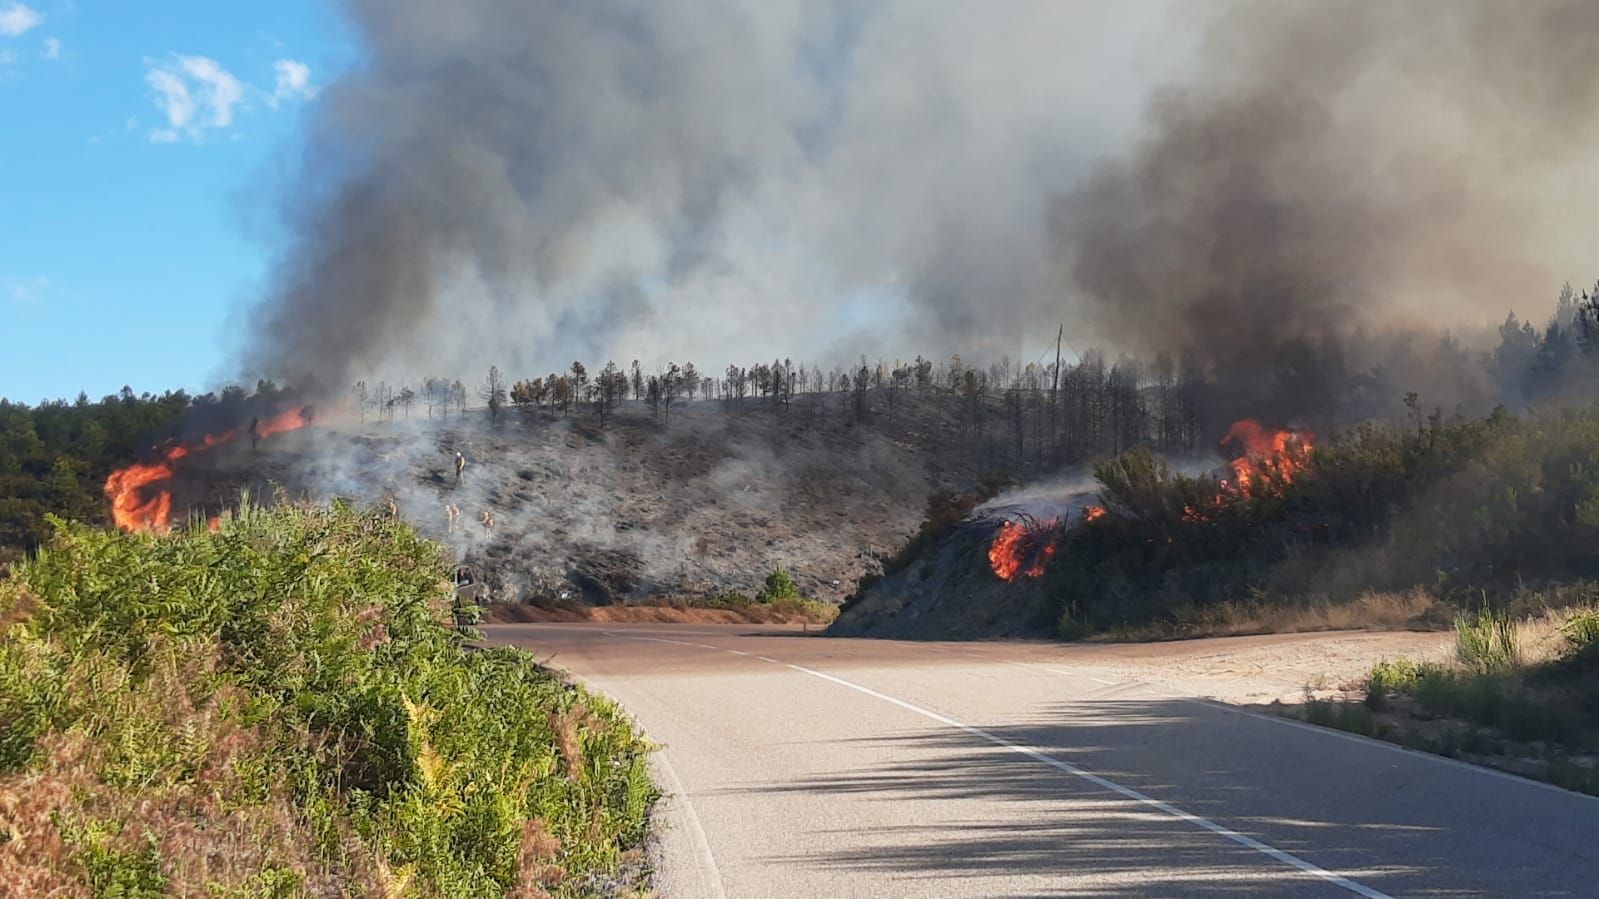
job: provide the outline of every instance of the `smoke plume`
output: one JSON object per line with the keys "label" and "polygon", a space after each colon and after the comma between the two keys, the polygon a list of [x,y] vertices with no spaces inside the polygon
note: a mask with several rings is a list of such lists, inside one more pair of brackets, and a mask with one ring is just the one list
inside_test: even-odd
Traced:
{"label": "smoke plume", "polygon": [[1001,5],[915,0],[715,0],[686,4],[593,0],[344,0],[366,55],[320,101],[284,213],[290,237],[258,316],[245,372],[338,390],[360,375],[479,377],[491,362],[521,377],[564,366],[571,360],[697,358],[703,367],[777,356],[960,352],[975,357],[1031,349],[1063,319],[1075,344],[1183,353],[1237,390],[1249,414],[1290,416],[1336,384],[1323,369],[1367,365],[1340,342],[1352,331],[1494,321],[1517,302],[1579,276],[1581,203],[1599,184],[1591,154],[1599,7],[1582,0],[1187,4],[1017,0]]}
{"label": "smoke plume", "polygon": [[1443,367],[1393,339],[1391,331],[1496,324],[1512,306],[1546,302],[1561,281],[1585,275],[1583,253],[1591,251],[1572,190],[1592,199],[1595,101],[1599,101],[1599,65],[1591,51],[1599,31],[1599,5],[1576,0],[1508,4],[1484,0],[1439,0],[1432,2],[1245,2],[1224,7],[1206,23],[1198,67],[1190,80],[1159,92],[1149,105],[1148,134],[1128,157],[1118,159],[1060,199],[1053,212],[1054,232],[1093,327],[1126,348],[1183,353],[1219,380],[1240,414],[1291,417],[1337,406],[1348,383],[1343,372],[1376,365]]}
{"label": "smoke plume", "polygon": [[[284,213],[291,239],[261,308],[247,373],[336,388],[379,371],[414,379],[420,367],[472,378],[494,363],[521,376],[584,360],[695,358],[704,366],[792,355],[1013,350],[1031,319],[1053,318],[1047,200],[1125,137],[1137,119],[1139,58],[1157,4],[1132,17],[1112,16],[1092,2],[1024,2],[1000,18],[959,1],[711,0],[685,5],[613,0],[573,3],[556,0],[346,0],[344,8],[366,50],[366,60],[323,94]],[[1108,73],[1117,83],[1109,91],[1091,73]]]}

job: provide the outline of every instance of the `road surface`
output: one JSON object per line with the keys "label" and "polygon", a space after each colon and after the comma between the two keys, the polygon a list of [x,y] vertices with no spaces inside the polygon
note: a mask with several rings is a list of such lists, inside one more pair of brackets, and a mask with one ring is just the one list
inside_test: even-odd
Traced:
{"label": "road surface", "polygon": [[1193,698],[1128,677],[1126,667],[1105,665],[1103,648],[1020,644],[930,644],[822,638],[756,626],[514,624],[487,627],[491,642],[520,645],[622,703],[662,748],[655,772],[666,793],[657,858],[659,888],[664,897],[1233,896],[1599,896],[1599,800],[1398,748]]}

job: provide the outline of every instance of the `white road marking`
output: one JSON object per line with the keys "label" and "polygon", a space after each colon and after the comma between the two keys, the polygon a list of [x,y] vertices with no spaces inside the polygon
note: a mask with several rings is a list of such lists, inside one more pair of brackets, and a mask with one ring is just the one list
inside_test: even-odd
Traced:
{"label": "white road marking", "polygon": [[849,681],[799,665],[787,664],[789,668],[854,690],[975,736],[1148,806],[1261,853],[1277,861],[1368,899],[1391,899],[1388,895],[1318,866],[1296,856],[1209,820],[1026,746],[1012,742],[989,732]]}
{"label": "white road marking", "polygon": [[682,816],[687,823],[699,858],[698,872],[710,899],[727,899],[719,869],[702,824],[682,783],[663,751],[656,754],[660,770],[668,781],[666,785],[673,795],[681,801],[683,811]]}
{"label": "white road marking", "polygon": [[[778,661],[765,656],[755,656],[759,660],[785,667],[853,690],[974,736],[1147,806],[1255,851],[1306,874],[1368,899],[1393,899],[1386,894],[1224,826],[1027,746],[1012,742],[992,733],[872,689],[817,670]],[[620,632],[606,632],[610,636],[695,647],[704,645],[666,639],[639,636]],[[734,652],[718,647],[705,647],[726,652]]]}

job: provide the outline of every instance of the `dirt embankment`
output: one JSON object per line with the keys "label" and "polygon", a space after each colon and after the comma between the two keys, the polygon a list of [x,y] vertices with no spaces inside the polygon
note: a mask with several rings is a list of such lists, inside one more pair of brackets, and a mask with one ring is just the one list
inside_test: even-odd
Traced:
{"label": "dirt embankment", "polygon": [[658,604],[620,605],[595,607],[577,604],[541,605],[498,603],[484,608],[484,622],[491,624],[535,622],[569,623],[584,622],[615,623],[756,624],[794,624],[821,627],[827,623],[822,616],[800,612],[790,612],[760,604],[742,608],[704,608]]}

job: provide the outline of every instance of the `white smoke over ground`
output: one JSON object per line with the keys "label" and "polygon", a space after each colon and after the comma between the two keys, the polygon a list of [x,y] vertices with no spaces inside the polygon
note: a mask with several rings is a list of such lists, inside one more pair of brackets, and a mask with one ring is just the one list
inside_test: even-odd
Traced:
{"label": "white smoke over ground", "polygon": [[[968,454],[941,450],[946,423],[921,438],[906,438],[902,424],[860,428],[841,415],[810,423],[763,414],[737,417],[710,403],[677,408],[669,425],[656,424],[642,407],[622,409],[602,432],[590,418],[510,420],[494,427],[480,410],[447,421],[343,422],[264,440],[258,453],[236,447],[203,476],[214,486],[213,502],[230,503],[239,473],[255,484],[274,479],[294,496],[323,501],[337,496],[379,510],[392,501],[394,512],[446,546],[503,600],[571,598],[600,603],[647,597],[704,596],[735,590],[751,596],[773,567],[784,567],[809,596],[838,600],[917,526],[926,495],[942,478],[975,479]],[[468,461],[458,484],[453,461],[458,450]],[[445,507],[460,510],[453,527]]]}

